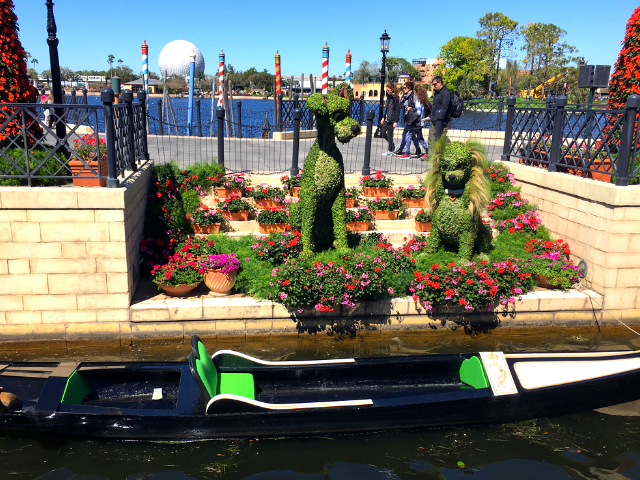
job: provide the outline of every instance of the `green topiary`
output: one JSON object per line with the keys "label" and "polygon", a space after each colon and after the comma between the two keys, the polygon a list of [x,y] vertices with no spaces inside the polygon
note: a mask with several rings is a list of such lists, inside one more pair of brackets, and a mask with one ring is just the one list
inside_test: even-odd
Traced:
{"label": "green topiary", "polygon": [[474,250],[487,250],[491,232],[482,224],[481,211],[488,202],[490,189],[482,169],[482,163],[486,157],[485,147],[478,140],[470,139],[465,143],[459,142],[449,142],[445,134],[435,144],[430,159],[431,167],[426,183],[428,209],[433,212],[432,225],[427,248],[427,252],[435,252],[443,246],[458,253],[464,259],[470,260]]}
{"label": "green topiary", "polygon": [[335,142],[336,137],[341,143],[346,143],[359,134],[360,128],[356,120],[349,117],[350,102],[353,97],[352,88],[346,83],[342,83],[326,95],[317,94],[311,95],[307,101],[307,108],[316,116],[318,135],[306,158],[302,175],[299,207],[293,213],[292,226],[300,222],[303,247],[303,253],[307,254],[333,246],[342,249],[347,248],[347,233],[345,220],[346,210],[345,197],[344,166],[342,156]]}

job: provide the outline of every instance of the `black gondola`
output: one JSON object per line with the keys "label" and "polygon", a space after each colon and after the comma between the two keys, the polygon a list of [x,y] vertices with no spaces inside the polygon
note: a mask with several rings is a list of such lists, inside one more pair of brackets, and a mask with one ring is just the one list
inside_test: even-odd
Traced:
{"label": "black gondola", "polygon": [[640,399],[640,351],[576,353],[510,353],[494,352],[302,361],[265,361],[228,350],[217,351],[211,358],[198,337],[194,336],[188,362],[14,362],[0,365],[0,386],[3,390],[0,408],[0,431],[45,432],[74,436],[175,440],[192,439],[307,435],[491,422],[505,422],[573,413]]}

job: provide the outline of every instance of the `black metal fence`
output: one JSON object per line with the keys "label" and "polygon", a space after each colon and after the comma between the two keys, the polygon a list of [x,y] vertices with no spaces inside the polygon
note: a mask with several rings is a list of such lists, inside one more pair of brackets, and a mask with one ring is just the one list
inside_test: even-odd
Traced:
{"label": "black metal fence", "polygon": [[508,107],[506,122],[505,140],[502,159],[507,161],[517,159],[522,163],[541,167],[553,172],[558,171],[609,181],[614,177],[616,185],[628,185],[631,178],[635,184],[640,176],[640,162],[637,149],[640,140],[637,120],[640,96],[632,95],[628,98],[625,110],[578,108],[567,109],[567,99],[563,96],[554,98],[543,108],[517,107],[515,97],[508,97],[507,102]]}
{"label": "black metal fence", "polygon": [[89,105],[85,102],[70,102],[62,105],[52,104],[2,104],[0,111],[0,132],[4,132],[7,127],[14,126],[17,130],[15,134],[0,140],[0,178],[6,184],[25,185],[38,185],[59,184],[76,180],[100,179],[104,181],[107,187],[117,187],[129,178],[138,167],[149,160],[147,141],[145,92],[139,92],[135,103],[131,92],[125,90],[120,97],[120,104],[114,104],[115,97],[112,89],[103,89],[101,96],[102,105]]}

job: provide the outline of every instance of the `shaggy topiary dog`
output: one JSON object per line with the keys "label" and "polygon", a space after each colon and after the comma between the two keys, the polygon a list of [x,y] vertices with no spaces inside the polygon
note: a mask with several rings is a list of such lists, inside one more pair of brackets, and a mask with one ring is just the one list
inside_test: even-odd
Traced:
{"label": "shaggy topiary dog", "polygon": [[457,251],[463,259],[470,259],[476,246],[478,248],[489,232],[481,221],[481,211],[490,199],[490,188],[481,168],[487,151],[479,141],[470,138],[466,143],[449,141],[444,134],[435,144],[430,159],[430,170],[426,182],[427,207],[433,212],[431,230],[427,245],[427,252],[435,252],[442,246],[450,250]]}
{"label": "shaggy topiary dog", "polygon": [[333,246],[340,249],[347,248],[347,233],[345,219],[346,212],[344,170],[343,158],[335,142],[336,137],[341,143],[346,143],[359,134],[360,128],[356,120],[349,117],[350,102],[353,97],[352,89],[346,82],[335,87],[328,95],[316,94],[311,95],[306,103],[308,110],[316,116],[318,135],[305,160],[301,180],[300,200],[296,209],[301,221],[301,239],[303,243],[303,253],[309,253]]}

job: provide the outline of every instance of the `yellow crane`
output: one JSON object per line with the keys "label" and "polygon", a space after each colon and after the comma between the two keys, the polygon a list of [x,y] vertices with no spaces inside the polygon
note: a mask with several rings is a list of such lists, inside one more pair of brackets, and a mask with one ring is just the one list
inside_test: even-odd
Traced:
{"label": "yellow crane", "polygon": [[526,98],[530,96],[537,99],[542,98],[542,92],[543,86],[549,86],[555,81],[563,77],[563,73],[558,73],[557,75],[549,79],[543,83],[531,90],[525,89],[522,92],[522,98]]}

